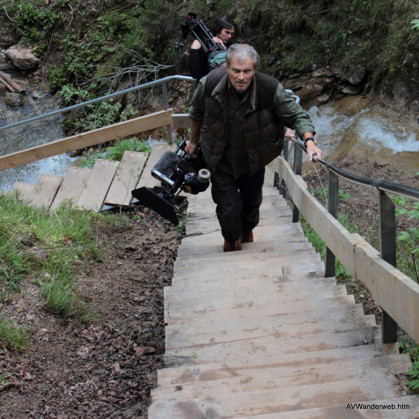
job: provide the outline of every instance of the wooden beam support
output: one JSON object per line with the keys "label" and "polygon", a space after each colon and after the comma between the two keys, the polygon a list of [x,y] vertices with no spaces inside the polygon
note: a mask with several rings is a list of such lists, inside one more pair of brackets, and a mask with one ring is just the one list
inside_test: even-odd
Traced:
{"label": "wooden beam support", "polygon": [[169,109],[133,119],[87,132],[51,142],[47,144],[41,145],[0,157],[0,170],[3,170],[46,158],[98,144],[136,134],[172,124],[172,119],[171,117],[173,110]]}

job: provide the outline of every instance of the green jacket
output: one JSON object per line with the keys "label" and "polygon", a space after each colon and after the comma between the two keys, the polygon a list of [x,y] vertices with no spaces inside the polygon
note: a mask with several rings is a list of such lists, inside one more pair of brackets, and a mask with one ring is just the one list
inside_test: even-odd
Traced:
{"label": "green jacket", "polygon": [[[263,73],[257,72],[247,94],[247,109],[245,113],[244,139],[251,175],[271,161],[281,153],[283,145],[283,137],[286,125],[296,129],[299,136],[308,131],[315,132],[308,115],[283,88],[277,80]],[[202,122],[201,131],[201,149],[210,169],[215,171],[223,156],[230,139],[229,138],[229,85],[227,74],[225,68],[218,68],[201,80],[194,94],[190,115],[192,119]]]}

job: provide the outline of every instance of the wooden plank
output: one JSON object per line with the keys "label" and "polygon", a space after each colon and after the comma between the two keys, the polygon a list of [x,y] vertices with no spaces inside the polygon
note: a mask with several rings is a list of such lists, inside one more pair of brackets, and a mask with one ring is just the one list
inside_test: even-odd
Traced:
{"label": "wooden plank", "polygon": [[22,182],[15,182],[13,186],[13,190],[14,189],[18,192],[19,196],[20,199],[26,203],[29,204],[31,203],[31,200],[34,195],[35,184],[31,184]]}
{"label": "wooden plank", "polygon": [[128,151],[125,151],[107,195],[105,199],[105,204],[119,206],[129,206],[132,198],[131,192],[135,188],[142,173],[148,157],[148,153],[144,153]]}
{"label": "wooden plank", "polygon": [[357,245],[355,249],[356,277],[371,293],[375,300],[376,304],[383,308],[418,344],[419,342],[419,284],[418,284],[382,259],[377,251],[373,248],[367,242],[363,241]]}
{"label": "wooden plank", "polygon": [[371,293],[376,302],[419,344],[419,285],[402,273],[380,258],[377,251],[358,235],[351,234],[333,217],[327,212],[317,200],[310,195],[304,182],[299,176],[295,176],[287,163],[281,158],[281,172],[287,184],[289,192],[300,211],[317,233],[343,264],[350,274],[359,280]]}
{"label": "wooden plank", "polygon": [[40,178],[37,184],[29,186],[23,186],[23,184],[19,182],[15,183],[15,188],[19,190],[22,195],[22,199],[26,201],[32,205],[40,208],[44,208],[48,209],[51,205],[53,200],[56,195],[57,191],[61,184],[63,178],[58,176],[43,174]]}
{"label": "wooden plank", "polygon": [[136,188],[145,187],[149,187],[160,186],[160,181],[151,175],[151,171],[154,166],[160,159],[165,152],[169,151],[173,151],[173,146],[167,145],[158,145],[154,146],[150,155],[146,163],[144,168],[143,173],[136,186]]}
{"label": "wooden plank", "polygon": [[316,310],[320,303],[331,310],[342,305],[354,304],[354,299],[352,295],[340,295],[342,296],[318,299],[288,302],[279,302],[275,299],[268,300],[266,297],[264,301],[253,301],[245,303],[238,303],[231,307],[227,307],[217,306],[214,301],[212,306],[205,307],[207,310],[191,308],[185,303],[185,308],[176,307],[173,311],[167,302],[165,302],[165,321],[167,324],[190,323],[199,315],[203,322],[212,320],[216,321],[231,318],[247,318],[255,315],[259,316],[266,315],[291,315],[298,312],[304,313]]}
{"label": "wooden plank", "polygon": [[249,340],[271,335],[286,338],[303,334],[307,335],[328,332],[340,333],[345,331],[357,329],[367,325],[372,326],[376,324],[374,315],[364,316],[362,307],[358,305],[345,305],[340,308],[333,310],[333,317],[325,308],[309,313],[296,313],[291,315],[247,317],[232,319],[224,319],[215,321],[209,318],[204,322],[192,322],[168,325],[165,330],[166,348],[186,347],[196,345],[212,344],[230,341]]}
{"label": "wooden plank", "polygon": [[[185,405],[194,401],[199,401],[198,407],[207,405],[205,409],[195,411],[200,413],[207,411],[209,402],[214,412],[210,417],[221,418],[234,418],[240,416],[263,414],[297,410],[310,408],[334,406],[345,403],[395,397],[399,396],[398,380],[389,378],[385,380],[380,377],[376,378],[355,378],[329,383],[312,384],[299,387],[291,387],[260,391],[238,392],[226,391],[222,385],[212,391],[207,390],[205,395],[199,394],[199,388],[196,392],[194,386],[183,386],[174,394],[166,398],[164,392],[160,398],[158,392],[153,393],[153,405],[160,402],[164,405],[181,408],[184,413]],[[163,410],[160,418],[175,418],[170,410]],[[196,418],[206,418],[197,414]],[[334,418],[343,418],[338,416]]]}
{"label": "wooden plank", "polygon": [[70,167],[67,172],[59,189],[56,196],[51,205],[50,210],[56,209],[65,201],[71,201],[75,206],[86,184],[88,176],[89,176],[91,169],[86,168],[74,167]]}
{"label": "wooden plank", "polygon": [[276,366],[269,363],[262,365],[250,365],[246,368],[230,368],[215,364],[210,368],[205,365],[194,367],[194,376],[189,371],[193,368],[188,367],[172,369],[183,371],[184,376],[178,376],[179,380],[174,379],[176,384],[169,383],[163,387],[159,381],[160,388],[151,392],[152,399],[176,396],[177,391],[184,391],[190,394],[196,394],[200,391],[202,395],[208,393],[215,393],[221,389],[226,393],[239,393],[251,391],[260,391],[303,386],[336,382],[352,379],[359,379],[377,382],[384,381],[394,381],[395,375],[406,373],[412,364],[407,356],[391,355],[386,357],[360,359],[357,363],[352,359],[331,359],[327,362],[302,362],[298,365],[286,365]]}
{"label": "wooden plank", "polygon": [[172,109],[168,109],[170,110],[157,112],[149,115],[143,116],[119,123],[58,140],[0,157],[0,170],[2,170],[39,160],[52,156],[57,155],[113,140],[164,126],[171,124],[171,120]]}
{"label": "wooden plank", "polygon": [[192,121],[188,114],[172,114],[172,119],[173,129],[186,128],[191,128],[192,124]]}
{"label": "wooden plank", "polygon": [[348,419],[396,419],[419,419],[419,397],[414,395],[409,396],[405,396],[388,399],[379,398],[375,400],[370,400],[366,403],[352,404],[350,409],[347,402],[337,406],[322,408],[313,408],[301,410],[295,410],[288,412],[279,412],[271,414],[262,415],[256,415],[236,417],[235,419],[333,419],[337,418]]}
{"label": "wooden plank", "polygon": [[78,208],[87,210],[100,211],[112,180],[116,172],[119,162],[112,161],[101,159],[97,159],[93,168],[88,178],[84,189],[83,190],[77,203]]}
{"label": "wooden plank", "polygon": [[406,372],[411,363],[409,358],[386,348],[384,353],[378,349],[378,346],[366,345],[355,347],[304,354],[294,354],[283,357],[274,362],[268,359],[261,363],[253,363],[249,365],[211,363],[199,365],[164,368],[158,371],[158,386],[166,387],[204,382],[221,382],[221,380],[232,380],[236,379],[243,380],[242,384],[250,383],[248,377],[253,377],[254,381],[258,379],[259,371],[266,374],[265,386],[260,382],[260,386],[266,388],[276,388],[282,385],[280,380],[293,377],[296,382],[290,385],[305,385],[319,378],[320,382],[333,381],[336,375],[321,377],[321,375],[326,374],[329,364],[334,369],[339,366],[348,371],[348,378],[361,376],[371,369],[363,370],[367,366],[384,369],[391,373],[398,372]]}
{"label": "wooden plank", "polygon": [[[324,384],[317,387],[305,386],[301,388],[301,395],[291,389],[265,393],[253,392],[213,397],[190,398],[186,400],[173,397],[166,400],[156,400],[150,407],[148,413],[148,419],[159,419],[163,418],[178,419],[212,418],[217,419],[227,418],[246,419],[386,419],[417,419],[419,404],[417,396],[397,396],[389,397],[384,395],[391,393],[388,389],[379,394],[379,383],[375,382],[371,386],[358,380],[354,379],[336,383],[336,387]],[[355,405],[352,409],[347,407],[349,403]],[[380,409],[376,406],[385,406]],[[357,406],[356,402],[360,402]]]}

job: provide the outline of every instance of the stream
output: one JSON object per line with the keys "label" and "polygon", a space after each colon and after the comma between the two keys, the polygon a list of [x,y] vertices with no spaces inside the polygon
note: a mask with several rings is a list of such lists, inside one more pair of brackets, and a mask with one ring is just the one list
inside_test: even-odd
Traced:
{"label": "stream", "polygon": [[[26,124],[0,130],[0,156],[5,155],[35,146],[41,145],[64,137],[63,126],[63,115],[59,114],[54,116],[42,119]],[[12,189],[15,182],[19,181],[29,183],[36,183],[42,174],[54,174],[59,176],[64,174],[74,159],[64,154],[63,155],[51,157],[21,166],[5,170],[0,172],[0,189],[6,191]],[[38,115],[44,114],[59,108],[59,104],[56,98],[50,95],[46,95],[40,98],[36,99],[29,95],[25,95],[25,105],[14,108],[7,108],[4,104],[0,103],[0,127]]]}

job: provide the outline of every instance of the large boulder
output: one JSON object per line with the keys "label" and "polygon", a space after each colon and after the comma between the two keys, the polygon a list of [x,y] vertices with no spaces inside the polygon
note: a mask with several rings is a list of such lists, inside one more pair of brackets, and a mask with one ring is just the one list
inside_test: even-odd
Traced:
{"label": "large boulder", "polygon": [[26,48],[22,48],[17,46],[13,46],[6,50],[5,54],[15,66],[22,70],[30,70],[36,68],[39,64],[39,59],[35,57],[32,53],[30,49]]}

